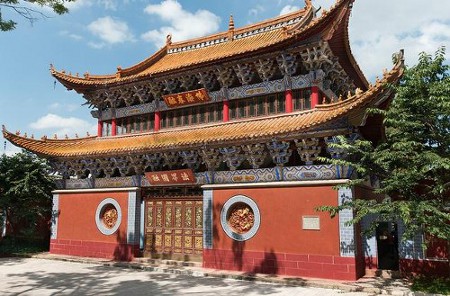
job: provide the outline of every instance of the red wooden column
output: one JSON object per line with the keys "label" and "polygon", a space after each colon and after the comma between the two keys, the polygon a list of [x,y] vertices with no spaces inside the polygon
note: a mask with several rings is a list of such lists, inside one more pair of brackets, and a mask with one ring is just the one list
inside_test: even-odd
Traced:
{"label": "red wooden column", "polygon": [[160,130],[160,111],[156,111],[155,113],[154,122],[154,131],[156,132]]}
{"label": "red wooden column", "polygon": [[97,131],[97,135],[98,137],[102,137],[102,133],[103,123],[101,120],[98,120]]}
{"label": "red wooden column", "polygon": [[288,113],[292,112],[293,110],[293,102],[292,89],[291,91],[290,89],[285,91],[285,112]]}
{"label": "red wooden column", "polygon": [[318,86],[312,86],[311,89],[311,109],[315,108],[315,106],[319,104],[319,90]]}
{"label": "red wooden column", "polygon": [[112,136],[116,136],[117,132],[117,129],[116,118],[114,118],[112,119],[111,134]]}
{"label": "red wooden column", "polygon": [[229,102],[228,100],[224,100],[223,103],[223,122],[228,122],[229,120]]}

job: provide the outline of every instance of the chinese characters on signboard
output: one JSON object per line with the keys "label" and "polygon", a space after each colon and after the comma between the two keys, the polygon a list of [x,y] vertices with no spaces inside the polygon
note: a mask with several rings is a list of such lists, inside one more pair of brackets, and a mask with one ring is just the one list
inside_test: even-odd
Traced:
{"label": "chinese characters on signboard", "polygon": [[210,98],[205,88],[196,90],[182,93],[168,95],[164,95],[163,98],[166,104],[169,108],[193,104],[210,101]]}
{"label": "chinese characters on signboard", "polygon": [[145,173],[146,177],[152,186],[153,185],[176,184],[192,184],[196,183],[195,175],[192,170],[188,169],[183,169],[179,170],[166,171],[156,172],[149,172]]}

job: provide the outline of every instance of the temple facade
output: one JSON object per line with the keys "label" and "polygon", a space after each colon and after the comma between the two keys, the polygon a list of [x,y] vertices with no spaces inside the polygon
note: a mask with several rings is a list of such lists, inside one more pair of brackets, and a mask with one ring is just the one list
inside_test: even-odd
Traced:
{"label": "temple facade", "polygon": [[[336,158],[345,157],[343,152],[329,146],[340,134],[352,139],[362,137],[376,142],[383,136],[380,117],[365,115],[368,107],[386,107],[392,95],[392,89],[384,86],[398,81],[403,72],[403,53],[395,54],[395,65],[372,85],[368,83],[351,53],[348,37],[348,26],[353,0],[339,0],[319,17],[310,1],[306,0],[304,9],[241,28],[235,28],[231,16],[228,31],[183,42],[172,42],[169,34],[165,46],[147,59],[129,68],[117,67],[117,72],[111,75],[71,74],[51,67],[51,74],[65,87],[82,95],[92,109],[91,115],[98,120],[98,134],[93,136],[59,139],[44,136],[40,139],[3,130],[4,137],[16,145],[49,159],[58,178],[54,199],[50,253],[132,260],[136,256],[202,261],[204,267],[239,271],[348,280],[356,280],[370,269],[410,269],[426,260],[420,235],[415,241],[401,242],[402,224],[395,221],[386,221],[372,238],[362,238],[361,231],[366,225],[349,226],[345,223],[353,217],[352,211],[343,211],[333,219],[326,213],[315,211],[318,206],[339,204],[347,199],[372,198],[371,185],[335,190],[333,186],[346,183],[353,175],[352,168],[327,164],[317,160],[319,156]],[[387,231],[394,234],[388,242],[382,235]]]}

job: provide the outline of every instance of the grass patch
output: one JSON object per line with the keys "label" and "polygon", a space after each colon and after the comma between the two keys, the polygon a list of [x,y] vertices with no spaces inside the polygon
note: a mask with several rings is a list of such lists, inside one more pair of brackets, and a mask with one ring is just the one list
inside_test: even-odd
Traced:
{"label": "grass patch", "polygon": [[47,251],[49,250],[49,246],[47,241],[40,239],[18,238],[4,237],[0,242],[0,257],[15,256],[24,256],[33,254]]}
{"label": "grass patch", "polygon": [[441,294],[446,295],[450,295],[450,278],[438,278],[422,277],[418,277],[413,279],[413,283],[411,287],[413,291],[419,291],[429,293]]}

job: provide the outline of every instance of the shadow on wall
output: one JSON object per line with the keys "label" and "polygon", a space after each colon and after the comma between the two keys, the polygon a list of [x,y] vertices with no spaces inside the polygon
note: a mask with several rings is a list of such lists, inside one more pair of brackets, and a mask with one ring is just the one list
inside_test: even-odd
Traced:
{"label": "shadow on wall", "polygon": [[418,274],[426,275],[430,276],[430,275],[442,277],[448,277],[450,273],[450,267],[448,261],[442,260],[420,260],[404,259],[400,259],[400,271],[402,276],[414,276]]}
{"label": "shadow on wall", "polygon": [[237,267],[238,270],[242,270],[243,268],[243,257],[245,246],[245,241],[239,241],[233,240],[232,247],[233,256],[233,260],[235,267]]}
{"label": "shadow on wall", "polygon": [[133,246],[127,244],[127,238],[125,233],[117,230],[116,235],[116,239],[117,243],[114,252],[113,256],[114,260],[121,261],[132,261],[134,257],[134,251]]}
{"label": "shadow on wall", "polygon": [[257,265],[254,267],[253,272],[254,274],[259,273],[269,274],[274,275],[278,274],[279,270],[278,264],[278,260],[275,253],[273,249],[272,248],[269,252],[265,252],[263,260]]}

